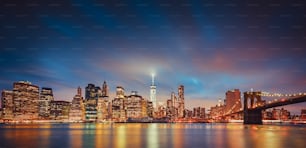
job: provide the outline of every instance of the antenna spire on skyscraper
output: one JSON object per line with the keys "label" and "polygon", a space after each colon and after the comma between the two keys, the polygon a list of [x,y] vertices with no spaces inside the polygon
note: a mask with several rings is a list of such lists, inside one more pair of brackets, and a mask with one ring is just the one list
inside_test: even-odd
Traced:
{"label": "antenna spire on skyscraper", "polygon": [[155,75],[156,74],[152,73],[152,84],[150,85],[154,86],[154,79]]}
{"label": "antenna spire on skyscraper", "polygon": [[152,83],[150,87],[150,100],[153,104],[153,108],[156,108],[156,87],[154,83],[154,79],[155,75],[154,73],[151,74],[152,78]]}

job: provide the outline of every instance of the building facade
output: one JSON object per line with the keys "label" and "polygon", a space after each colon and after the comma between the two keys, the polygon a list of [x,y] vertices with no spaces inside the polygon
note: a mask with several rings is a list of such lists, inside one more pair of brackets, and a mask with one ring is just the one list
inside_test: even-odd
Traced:
{"label": "building facade", "polygon": [[110,106],[111,102],[109,100],[109,88],[105,80],[102,85],[102,89],[101,96],[99,96],[97,104],[97,119],[99,122],[108,120],[110,117]]}
{"label": "building facade", "polygon": [[5,90],[2,91],[1,100],[2,116],[3,119],[6,120],[13,120],[14,116],[14,112],[12,111],[14,111],[13,96],[13,91]]}
{"label": "building facade", "polygon": [[109,102],[108,97],[100,97],[98,98],[97,107],[97,120],[101,122],[102,121],[104,121],[108,119],[109,117]]}
{"label": "building facade", "polygon": [[241,93],[239,89],[233,89],[235,90],[230,90],[226,92],[225,105],[224,110],[224,114],[228,114],[240,111],[241,109],[242,111],[241,97]]}
{"label": "building facade", "polygon": [[127,118],[126,113],[126,97],[124,93],[125,91],[123,87],[121,86],[117,86],[116,91],[116,96],[112,101],[112,120],[115,121],[126,121]]}
{"label": "building facade", "polygon": [[306,109],[302,109],[301,112],[300,119],[302,120],[306,120]]}
{"label": "building facade", "polygon": [[193,118],[201,119],[205,119],[205,108],[203,107],[197,107],[193,109]]}
{"label": "building facade", "polygon": [[39,117],[42,119],[48,119],[50,114],[51,105],[51,101],[54,101],[53,93],[52,88],[47,88],[43,87],[41,90],[39,100],[38,102],[39,106]]}
{"label": "building facade", "polygon": [[288,120],[290,117],[290,113],[289,111],[282,108],[280,109],[273,108],[272,113],[272,120],[281,120],[285,121],[283,120]]}
{"label": "building facade", "polygon": [[128,95],[126,101],[127,101],[126,105],[127,104],[126,110],[127,114],[127,118],[139,119],[147,117],[146,113],[145,115],[146,109],[143,107],[145,106],[144,102],[145,102],[142,96],[138,95],[136,91],[132,91],[132,93],[129,97]]}
{"label": "building facade", "polygon": [[178,88],[178,118],[183,118],[184,116],[185,105],[184,92],[184,86],[182,85],[181,84]]}
{"label": "building facade", "polygon": [[102,96],[105,97],[109,97],[109,88],[106,82],[107,81],[104,81],[102,87]]}
{"label": "building facade", "polygon": [[84,120],[85,119],[84,110],[83,98],[78,94],[80,93],[76,94],[73,98],[69,112],[69,121],[75,122],[79,122]]}
{"label": "building facade", "polygon": [[69,118],[70,102],[66,101],[51,101],[50,118],[52,120],[68,120]]}
{"label": "building facade", "polygon": [[153,103],[151,101],[147,101],[146,105],[147,103],[147,114],[149,118],[153,118],[154,112]]}
{"label": "building facade", "polygon": [[29,82],[21,81],[17,82],[16,81],[13,85],[13,93],[14,113],[14,118],[17,120],[27,120],[38,119],[39,105],[38,103],[39,99],[39,87],[35,85],[33,85]]}
{"label": "building facade", "polygon": [[85,89],[85,120],[88,121],[96,121],[98,117],[97,116],[98,110],[97,112],[98,98],[102,96],[102,91],[100,87],[96,86],[93,84],[88,84],[88,85]]}

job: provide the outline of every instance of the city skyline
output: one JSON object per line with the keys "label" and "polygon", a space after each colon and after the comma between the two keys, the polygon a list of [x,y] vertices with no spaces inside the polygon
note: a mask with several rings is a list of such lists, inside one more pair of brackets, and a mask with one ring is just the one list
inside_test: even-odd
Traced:
{"label": "city skyline", "polygon": [[[115,95],[116,86],[123,86],[127,92],[138,91],[147,99],[150,95],[151,73],[156,73],[157,101],[166,101],[179,84],[185,86],[186,107],[191,108],[202,105],[206,108],[217,104],[219,98],[225,99],[225,92],[236,88],[243,92],[252,89],[280,93],[294,93],[305,92],[306,81],[305,52],[305,13],[304,6],[289,2],[270,3],[218,2],[213,3],[189,2],[130,2],[122,3],[112,2],[98,3],[90,1],[82,2],[77,0],[69,2],[56,1],[48,2],[37,1],[32,3],[22,2],[15,4],[10,1],[6,1],[1,4],[0,15],[1,24],[0,31],[0,65],[2,69],[0,75],[0,89],[12,89],[12,81],[27,80],[40,86],[53,88],[55,99],[71,101],[75,94],[75,89],[79,86],[83,88],[89,83],[102,86],[103,81],[108,81],[111,96]],[[299,110],[305,107],[305,103],[288,106],[290,110],[299,113]]]}
{"label": "city skyline", "polygon": [[[68,102],[73,102],[76,96],[78,96],[81,98],[90,98],[91,94],[87,94],[88,88],[93,89],[100,92],[95,92],[94,99],[97,99],[99,93],[105,99],[109,101],[118,98],[118,92],[121,93],[121,97],[126,97],[130,95],[138,95],[138,91],[134,90],[127,92],[125,88],[121,86],[116,86],[116,90],[114,96],[109,92],[109,88],[105,80],[101,86],[90,83],[83,89],[79,86],[73,90],[76,92],[72,100],[58,99],[53,98],[52,88],[38,85],[28,81],[15,81],[13,84],[14,88],[16,83],[27,84],[37,87],[37,90],[41,91],[41,97],[46,97],[43,95],[51,95],[51,98],[47,98],[43,99],[44,102],[48,100],[48,101],[52,100]],[[174,91],[171,92],[170,98],[164,100],[156,101],[156,106],[154,107],[154,101],[151,100],[151,95],[148,97],[143,97],[144,100],[152,102],[154,108],[162,107],[168,106],[168,102],[169,100],[173,101],[174,98],[179,100],[176,102],[172,102],[175,104],[177,103],[177,106],[179,106],[181,100],[183,104],[181,107],[188,110],[200,107],[206,108],[210,112],[212,108],[219,107],[225,107],[226,111],[235,106],[236,109],[237,110],[242,109],[242,106],[236,106],[234,104],[239,102],[232,101],[232,99],[235,99],[241,103],[244,101],[243,91],[242,94],[239,89],[235,89],[229,90],[225,93],[225,99],[219,98],[215,103],[217,104],[213,104],[209,107],[208,104],[202,105],[189,106],[188,105],[186,109],[184,104],[188,104],[188,99],[185,103],[184,90],[184,86],[179,84],[177,98]],[[267,104],[272,103],[276,101],[280,101],[292,97],[304,95],[306,94],[305,92],[295,93],[289,94],[260,91],[263,98]],[[289,108],[294,115],[299,113],[298,107],[293,110]],[[13,92],[10,89],[3,89],[2,92],[7,93]],[[150,87],[150,91],[152,90],[151,86],[156,87],[154,79],[153,79]],[[284,107],[288,110],[288,106],[298,106],[295,104],[291,105],[286,105],[281,107],[283,109]],[[229,97],[227,95],[232,92],[235,92],[235,96]],[[250,91],[246,91],[246,93],[251,92],[257,92],[252,89]],[[84,89],[84,97],[82,94]],[[302,106],[301,110],[305,109]],[[302,102],[297,104],[303,104]],[[141,92],[139,95],[142,96]],[[279,107],[275,107],[279,109]],[[180,110],[183,111],[183,109]]]}

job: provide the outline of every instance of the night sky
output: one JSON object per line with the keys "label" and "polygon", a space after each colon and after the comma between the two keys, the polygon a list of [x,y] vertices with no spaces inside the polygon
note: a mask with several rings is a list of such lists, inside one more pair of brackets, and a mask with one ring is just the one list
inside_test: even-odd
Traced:
{"label": "night sky", "polygon": [[[185,98],[187,108],[198,106],[209,107],[216,104],[219,98],[224,99],[226,90],[238,88],[243,92],[252,89],[280,93],[297,93],[306,91],[306,5],[303,0],[282,2],[278,0],[257,2],[251,1],[232,1],[228,0],[216,2],[194,1],[149,1],[145,2],[141,1],[126,2],[114,1],[71,0],[63,2],[63,0],[26,1],[0,0],[0,68],[0,89],[12,89],[13,82],[21,80],[27,80],[41,87],[53,87],[56,100],[71,100],[76,93],[76,89],[79,85],[84,89],[87,84],[91,83],[101,86],[104,80],[108,83],[112,97],[114,95],[116,86],[123,86],[128,96],[132,90],[138,91],[140,95],[149,98],[149,88],[151,81],[151,72],[156,74],[157,96],[158,101],[164,101],[169,98],[172,91],[177,92],[177,87],[181,84],[185,86]],[[301,108],[305,108],[306,103],[284,107],[299,114]]]}

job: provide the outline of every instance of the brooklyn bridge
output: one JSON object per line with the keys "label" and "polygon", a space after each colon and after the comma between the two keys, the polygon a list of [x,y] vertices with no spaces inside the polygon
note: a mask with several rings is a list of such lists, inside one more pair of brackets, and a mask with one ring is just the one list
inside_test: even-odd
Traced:
{"label": "brooklyn bridge", "polygon": [[[227,109],[220,110],[218,116],[216,116],[220,119],[243,119],[243,123],[246,124],[260,124],[264,123],[262,121],[263,117],[262,112],[266,110],[266,109],[278,107],[287,105],[300,103],[302,102],[306,102],[306,93],[290,94],[283,94],[271,93],[259,91],[249,91],[243,93],[243,107],[241,107],[241,102],[238,101],[226,110]],[[272,101],[263,100],[263,97],[268,97],[266,98],[272,97],[276,99],[270,100]]]}

